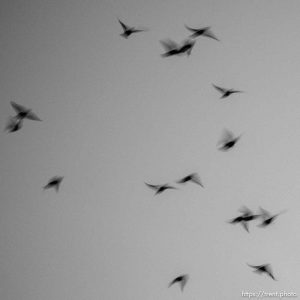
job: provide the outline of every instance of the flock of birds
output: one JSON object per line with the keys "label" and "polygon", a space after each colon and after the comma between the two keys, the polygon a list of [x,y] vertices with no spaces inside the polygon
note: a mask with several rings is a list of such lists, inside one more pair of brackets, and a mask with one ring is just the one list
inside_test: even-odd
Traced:
{"label": "flock of birds", "polygon": [[[209,27],[198,28],[193,28],[185,26],[192,34],[180,44],[177,43],[169,39],[167,40],[160,41],[166,52],[160,55],[166,57],[185,54],[189,56],[195,44],[195,38],[202,36],[210,38],[219,41]],[[260,207],[259,209],[259,213],[253,213],[250,209],[244,206],[238,211],[242,214],[227,222],[233,224],[240,223],[249,234],[249,222],[261,218],[261,223],[257,226],[262,227],[266,227],[272,224],[281,213],[271,214],[266,210]],[[25,120],[42,121],[32,110],[15,102],[11,101],[10,103],[16,114],[15,116],[10,116],[6,126],[5,130],[9,132],[15,132],[21,129]],[[225,129],[217,145],[219,150],[224,151],[228,151],[234,147],[242,136],[236,136],[230,131]],[[198,174],[196,173],[191,173],[175,182],[179,184],[184,184],[191,182],[196,184],[203,188],[205,188]],[[248,264],[249,267],[253,268],[255,273],[261,274],[264,273],[271,277],[274,280],[276,280],[273,274],[270,264],[254,265]],[[148,30],[145,28],[141,28],[131,27],[118,20],[124,31],[120,35],[125,38],[129,38],[132,34],[142,32]],[[145,182],[146,186],[155,191],[155,195],[160,194],[170,189],[176,189],[178,188],[167,183],[161,184],[151,184]],[[63,176],[53,176],[43,188],[43,190],[53,188],[57,193],[64,178]],[[175,277],[169,284],[169,288],[175,284],[179,284],[182,292],[188,281],[189,277],[188,273]],[[217,91],[221,93],[221,99],[226,98],[236,93],[242,93],[243,91],[232,89],[233,88],[227,89],[213,84],[213,86]]]}
{"label": "flock of birds", "polygon": [[[217,41],[220,41],[212,31],[210,27],[196,28],[192,28],[186,25],[184,27],[192,33],[189,37],[179,44],[170,39],[162,40],[160,42],[165,49],[165,53],[161,54],[162,57],[166,57],[184,55],[190,56],[195,43],[195,39],[201,36],[213,39]],[[227,222],[233,224],[240,223],[247,232],[249,233],[248,223],[256,219],[260,218],[261,222],[257,227],[266,227],[273,223],[280,213],[272,215],[266,210],[260,207],[260,213],[255,214],[248,208],[245,206],[239,210],[242,214]],[[224,129],[222,136],[217,145],[219,150],[223,151],[227,151],[234,147],[240,139],[242,135],[236,136],[228,129]],[[126,39],[132,34],[142,32],[148,30],[144,28],[132,27],[127,25],[120,20],[118,20],[123,29],[123,33],[119,34]],[[259,274],[264,273],[271,277],[274,280],[276,280],[272,272],[271,264],[253,265],[248,264],[248,266],[254,269],[254,272]],[[173,189],[177,189],[176,187],[167,183],[161,184],[152,184],[144,182],[147,186],[155,191],[155,195],[161,194],[167,190]],[[192,173],[175,182],[180,184],[184,184],[188,182],[192,182],[204,188],[204,186],[200,179],[199,175],[196,173]],[[221,95],[220,99],[223,99],[237,93],[243,93],[243,91],[230,88],[229,89],[213,84],[212,85]],[[169,287],[176,283],[179,284],[182,292],[190,276],[187,273],[182,275],[178,276],[170,282]]]}

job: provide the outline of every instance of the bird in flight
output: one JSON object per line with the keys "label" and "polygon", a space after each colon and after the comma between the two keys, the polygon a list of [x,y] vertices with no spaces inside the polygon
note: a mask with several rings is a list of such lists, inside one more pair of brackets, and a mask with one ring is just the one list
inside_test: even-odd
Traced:
{"label": "bird in flight", "polygon": [[219,41],[219,40],[213,33],[210,29],[210,27],[205,27],[196,29],[194,28],[189,27],[186,25],[185,24],[186,29],[187,29],[193,33],[189,36],[192,38],[195,38],[201,36],[205,36],[216,40]]}
{"label": "bird in flight", "polygon": [[243,91],[231,89],[228,89],[220,87],[214,84],[212,84],[215,89],[219,91],[223,95],[219,98],[221,99],[229,97],[231,94],[238,93],[243,93]]}
{"label": "bird in flight", "polygon": [[266,210],[260,207],[261,215],[261,216],[263,219],[262,223],[257,226],[261,227],[265,227],[269,225],[274,222],[274,220],[282,213],[286,211],[283,211],[280,213],[273,215],[272,215]]}
{"label": "bird in flight", "polygon": [[197,173],[193,173],[191,174],[190,174],[177,181],[177,183],[183,184],[188,182],[190,182],[188,181],[193,182],[201,186],[202,187],[204,187],[202,183],[198,174]]}
{"label": "bird in flight", "polygon": [[273,280],[276,280],[274,276],[273,275],[270,264],[267,264],[255,266],[249,264],[247,265],[255,269],[254,272],[260,274],[265,273],[270,276]]}
{"label": "bird in flight", "polygon": [[251,210],[245,206],[243,206],[239,211],[243,214],[235,218],[228,222],[231,224],[241,223],[241,224],[247,232],[249,232],[248,223],[248,222],[253,220],[259,217],[261,215],[257,215],[253,214]]}
{"label": "bird in flight", "polygon": [[226,129],[223,132],[223,133],[222,137],[218,143],[219,146],[220,144],[219,150],[223,151],[227,151],[233,147],[235,146],[235,145],[241,137],[241,135],[236,137],[234,136],[232,132]]}
{"label": "bird in flight", "polygon": [[31,109],[27,108],[16,103],[12,101],[11,100],[11,105],[17,114],[15,117],[15,118],[20,120],[27,119],[37,121],[43,121],[34,113],[33,113]]}
{"label": "bird in flight", "polygon": [[182,292],[189,278],[190,277],[186,274],[182,275],[181,275],[177,277],[173,280],[170,282],[168,287],[171,287],[173,284],[178,283],[180,284],[180,286]]}
{"label": "bird in flight", "polygon": [[7,123],[5,130],[9,132],[13,132],[17,131],[21,129],[23,125],[23,120],[16,117],[16,116],[14,117],[10,117]]}
{"label": "bird in flight", "polygon": [[55,176],[51,178],[48,182],[43,188],[44,190],[47,189],[51,188],[55,188],[56,192],[58,192],[60,187],[60,185],[64,177],[60,176]]}
{"label": "bird in flight", "polygon": [[156,195],[163,192],[164,191],[168,189],[176,189],[176,188],[171,186],[167,184],[159,185],[155,185],[149,184],[145,182],[146,185],[150,188],[155,190],[156,191],[155,195]]}
{"label": "bird in flight", "polygon": [[169,39],[165,40],[161,40],[160,42],[165,49],[167,51],[164,53],[160,55],[163,57],[167,57],[175,55],[180,55],[185,54],[188,56],[190,56],[193,46],[194,48],[195,41],[193,40],[188,39],[182,42],[182,44],[180,45],[173,41]]}
{"label": "bird in flight", "polygon": [[121,21],[118,19],[119,22],[123,29],[123,33],[119,34],[123,37],[127,39],[131,34],[141,32],[146,31],[146,29],[131,27],[125,24]]}

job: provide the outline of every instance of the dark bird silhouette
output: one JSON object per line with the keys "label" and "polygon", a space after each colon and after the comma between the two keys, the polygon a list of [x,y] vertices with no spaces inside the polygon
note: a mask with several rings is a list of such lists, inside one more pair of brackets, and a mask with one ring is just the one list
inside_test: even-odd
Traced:
{"label": "dark bird silhouette", "polygon": [[249,231],[248,222],[253,220],[259,217],[261,215],[257,215],[253,214],[251,210],[245,206],[243,206],[239,211],[243,214],[229,221],[230,224],[242,223],[241,224],[248,233]]}
{"label": "dark bird silhouette", "polygon": [[152,189],[153,189],[156,191],[155,195],[156,195],[163,192],[164,191],[168,189],[176,189],[176,188],[171,186],[167,184],[159,185],[155,185],[149,184],[145,182],[146,185]]}
{"label": "dark bird silhouette", "polygon": [[60,187],[60,185],[64,177],[60,176],[56,176],[52,178],[51,178],[47,184],[42,188],[44,189],[55,188],[56,192],[58,192]]}
{"label": "dark bird silhouette", "polygon": [[197,173],[194,173],[190,174],[184,177],[178,181],[176,182],[182,184],[186,183],[190,181],[191,182],[193,182],[201,186],[202,187],[204,187],[200,179],[200,178]]}
{"label": "dark bird silhouette", "polygon": [[219,150],[224,151],[226,151],[230,149],[235,146],[235,145],[241,137],[241,135],[237,137],[234,136],[232,132],[226,129],[223,132],[223,133],[222,137],[218,143],[219,146],[220,144]]}
{"label": "dark bird silhouette", "polygon": [[23,120],[16,117],[10,117],[7,123],[5,130],[9,132],[13,132],[17,131],[21,129],[23,125]]}
{"label": "dark bird silhouette", "polygon": [[214,84],[212,84],[215,89],[219,91],[223,95],[219,98],[221,99],[225,98],[231,95],[231,94],[238,93],[243,93],[243,91],[231,89],[226,89],[218,86]]}
{"label": "dark bird silhouette", "polygon": [[125,24],[121,21],[118,19],[119,22],[123,29],[123,33],[119,34],[123,37],[127,39],[130,35],[134,33],[143,32],[147,30],[146,28],[142,29],[143,28],[139,28],[131,27]]}
{"label": "dark bird silhouette", "polygon": [[266,210],[260,207],[261,215],[262,219],[263,219],[262,223],[257,226],[261,227],[265,227],[269,225],[274,222],[277,217],[281,214],[285,212],[286,211],[283,211],[277,214],[273,215],[272,215]]}
{"label": "dark bird silhouette", "polygon": [[167,51],[164,53],[160,55],[163,57],[167,57],[175,55],[181,55],[185,54],[188,56],[190,55],[193,47],[194,47],[195,41],[193,40],[188,39],[184,41],[183,41],[182,45],[180,45],[173,41],[169,39],[161,41],[160,42],[165,49]]}
{"label": "dark bird silhouette", "polygon": [[219,40],[213,33],[210,29],[212,27],[205,27],[197,29],[189,27],[186,25],[185,24],[186,29],[187,29],[192,32],[194,32],[189,36],[192,38],[196,38],[200,36],[205,36],[216,40],[219,41]]}
{"label": "dark bird silhouette", "polygon": [[168,287],[171,287],[173,284],[178,283],[180,284],[180,286],[182,292],[189,278],[190,277],[186,274],[182,275],[181,275],[177,277],[173,280],[170,282]]}
{"label": "dark bird silhouette", "polygon": [[37,121],[42,121],[36,114],[32,112],[32,110],[18,104],[12,101],[11,100],[11,105],[16,112],[17,114],[15,117],[21,120],[26,119]]}
{"label": "dark bird silhouette", "polygon": [[254,272],[260,274],[265,273],[270,276],[273,280],[276,280],[274,276],[273,275],[270,264],[267,264],[255,266],[249,264],[247,265],[255,269]]}

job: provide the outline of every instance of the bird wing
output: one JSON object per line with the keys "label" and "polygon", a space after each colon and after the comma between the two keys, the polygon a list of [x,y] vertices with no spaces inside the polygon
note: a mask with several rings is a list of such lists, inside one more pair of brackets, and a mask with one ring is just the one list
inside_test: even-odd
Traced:
{"label": "bird wing", "polygon": [[35,113],[31,112],[29,112],[26,116],[27,119],[38,121],[42,121]]}
{"label": "bird wing", "polygon": [[185,28],[192,32],[196,32],[200,30],[198,29],[192,28],[186,25],[185,24]]}
{"label": "bird wing", "polygon": [[270,265],[271,264],[269,264],[265,266],[266,273],[274,280],[276,280],[274,276],[273,275],[272,269]]}
{"label": "bird wing", "polygon": [[257,266],[251,265],[247,263],[248,266],[253,268],[256,269],[260,268],[262,266]]}
{"label": "bird wing", "polygon": [[119,18],[118,20],[124,31],[128,30],[129,28],[129,26],[128,26],[121,21],[120,20]]}
{"label": "bird wing", "polygon": [[253,213],[252,212],[248,207],[244,206],[243,206],[238,210],[245,215],[249,215]]}
{"label": "bird wing", "polygon": [[271,217],[271,214],[266,210],[261,207],[260,206],[261,216],[265,219],[267,219]]}
{"label": "bird wing", "polygon": [[146,185],[151,188],[155,190],[156,190],[161,186],[159,185],[155,185],[149,184],[145,182]]}
{"label": "bird wing", "polygon": [[228,90],[227,89],[220,87],[214,84],[212,84],[214,88],[218,90],[219,92],[224,93]]}
{"label": "bird wing", "polygon": [[207,30],[203,33],[203,37],[204,36],[214,39],[218,41],[221,41],[212,33],[213,32],[209,30],[209,27],[207,27]]}
{"label": "bird wing", "polygon": [[196,174],[192,174],[192,178],[191,181],[201,186],[202,187],[204,187],[198,174],[194,173]]}
{"label": "bird wing", "polygon": [[170,287],[175,283],[178,281],[178,277],[174,279],[169,283],[168,287]]}
{"label": "bird wing", "polygon": [[248,223],[244,221],[241,222],[241,223],[244,228],[247,232],[249,232]]}
{"label": "bird wing", "polygon": [[239,90],[235,90],[233,89],[232,88],[231,93],[244,93],[244,91]]}
{"label": "bird wing", "polygon": [[28,111],[28,108],[25,107],[14,102],[15,101],[10,101],[11,105],[16,112],[18,113],[26,111]]}
{"label": "bird wing", "polygon": [[16,125],[17,121],[15,117],[10,116],[8,119],[5,129],[6,130],[10,130]]}
{"label": "bird wing", "polygon": [[165,40],[161,40],[160,42],[165,49],[166,51],[170,51],[178,48],[178,44],[175,42],[169,39]]}

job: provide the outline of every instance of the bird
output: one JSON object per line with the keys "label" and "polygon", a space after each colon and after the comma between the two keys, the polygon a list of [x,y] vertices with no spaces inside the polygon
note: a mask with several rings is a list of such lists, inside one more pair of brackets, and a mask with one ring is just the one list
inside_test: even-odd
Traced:
{"label": "bird", "polygon": [[195,183],[201,186],[202,187],[204,187],[200,179],[200,178],[197,173],[194,173],[190,174],[177,181],[177,183],[183,184],[188,182],[190,181]]}
{"label": "bird", "polygon": [[175,187],[171,186],[168,184],[159,185],[155,185],[149,184],[145,182],[146,185],[151,188],[155,190],[156,190],[155,196],[156,195],[163,192],[164,191],[168,189],[176,189]]}
{"label": "bird", "polygon": [[173,280],[170,282],[168,287],[171,287],[173,284],[178,283],[180,284],[180,286],[182,292],[189,278],[188,274],[183,274],[185,275],[181,275],[177,277]]}
{"label": "bird", "polygon": [[37,121],[42,121],[36,114],[32,112],[32,110],[16,103],[17,102],[11,101],[11,105],[17,114],[15,117],[20,120],[27,119]]}
{"label": "bird", "polygon": [[274,220],[282,213],[286,211],[283,211],[277,214],[273,215],[272,215],[266,210],[260,207],[261,215],[261,216],[263,219],[262,223],[256,226],[261,227],[265,227],[269,225],[274,222]]}
{"label": "bird", "polygon": [[123,33],[119,34],[123,37],[127,39],[130,35],[134,33],[146,31],[146,29],[144,29],[140,28],[140,29],[133,27],[131,27],[125,24],[119,19],[118,20],[123,29]]}
{"label": "bird", "polygon": [[48,182],[43,188],[44,190],[47,189],[51,188],[55,188],[56,192],[58,192],[60,187],[60,185],[64,177],[62,176],[55,176],[51,178]]}
{"label": "bird", "polygon": [[243,91],[231,89],[228,89],[220,87],[214,84],[212,84],[215,89],[219,91],[223,95],[219,98],[221,99],[229,97],[231,94],[238,93],[243,93]]}
{"label": "bird", "polygon": [[274,276],[273,275],[270,264],[266,264],[255,266],[251,265],[247,263],[248,265],[249,266],[255,269],[254,272],[260,274],[265,273],[269,275],[273,280],[276,280]]}
{"label": "bird", "polygon": [[212,32],[210,29],[212,27],[208,27],[198,28],[199,29],[192,28],[186,25],[185,24],[186,29],[187,29],[192,32],[193,32],[190,36],[191,38],[195,38],[201,36],[201,35],[204,36],[214,39],[218,41],[220,41]]}
{"label": "bird", "polygon": [[9,119],[5,128],[5,130],[9,132],[13,132],[17,131],[21,129],[23,125],[23,120],[18,118],[16,116],[14,117],[9,117]]}
{"label": "bird", "polygon": [[175,55],[178,55],[187,54],[188,57],[191,53],[193,46],[194,48],[195,42],[196,41],[189,39],[183,41],[181,45],[169,39],[166,40],[161,40],[160,42],[165,49],[167,51],[164,53],[160,55],[163,57],[167,57]]}
{"label": "bird", "polygon": [[251,210],[245,206],[243,206],[239,211],[243,214],[229,221],[230,224],[242,223],[241,224],[248,233],[249,233],[249,231],[248,222],[253,220],[259,217],[259,215],[257,215],[253,214]]}
{"label": "bird", "polygon": [[223,132],[223,136],[219,142],[218,141],[218,145],[220,145],[219,150],[223,151],[227,151],[233,147],[235,146],[235,145],[241,137],[241,135],[236,137],[234,136],[232,132],[226,129]]}

